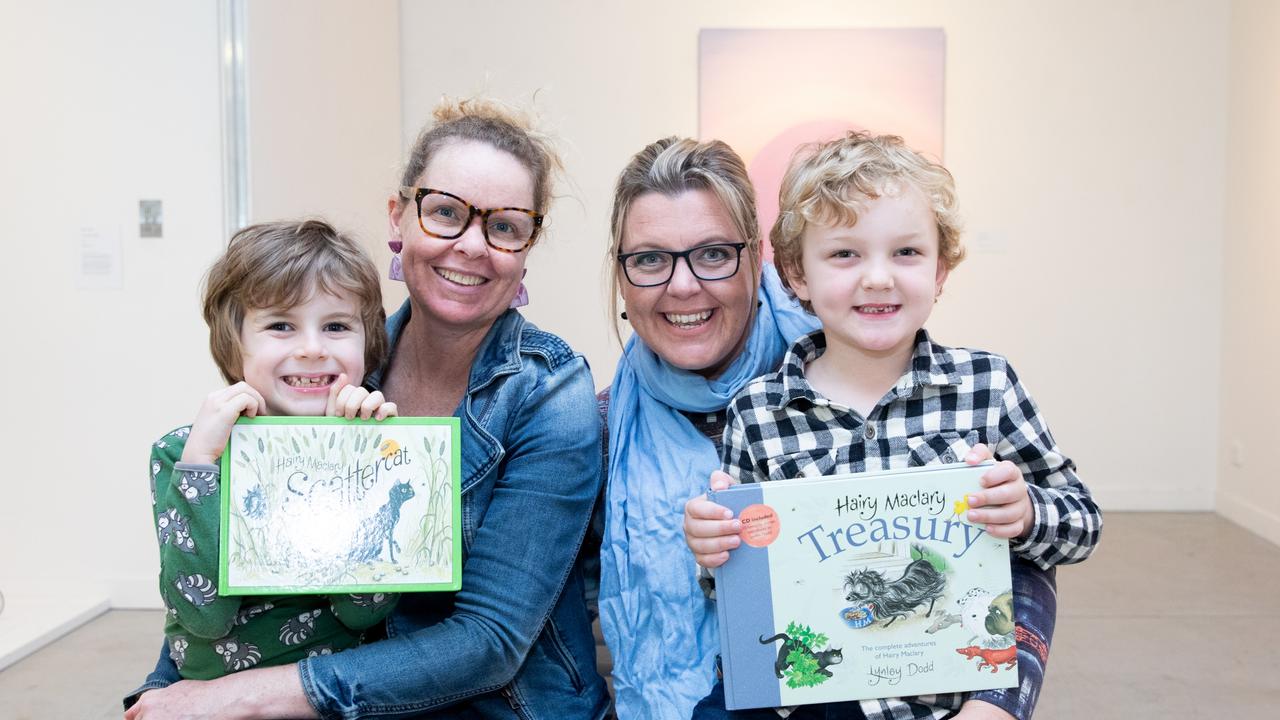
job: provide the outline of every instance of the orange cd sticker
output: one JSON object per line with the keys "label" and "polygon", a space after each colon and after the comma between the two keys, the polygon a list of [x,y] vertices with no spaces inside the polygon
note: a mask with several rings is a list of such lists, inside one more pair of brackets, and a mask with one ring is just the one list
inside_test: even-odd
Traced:
{"label": "orange cd sticker", "polygon": [[754,547],[763,547],[769,545],[777,539],[780,530],[778,516],[772,507],[764,504],[753,504],[743,509],[739,515],[741,525],[740,536],[743,542]]}

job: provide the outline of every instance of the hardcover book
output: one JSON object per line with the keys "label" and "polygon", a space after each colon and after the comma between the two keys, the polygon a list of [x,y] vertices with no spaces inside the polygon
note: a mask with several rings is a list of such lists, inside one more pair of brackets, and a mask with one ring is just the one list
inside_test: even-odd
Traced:
{"label": "hardcover book", "polygon": [[1018,682],[1008,542],[965,520],[968,494],[981,490],[979,478],[990,466],[954,464],[871,473],[737,485],[709,495],[713,501],[731,509],[741,521],[741,544],[715,575],[726,705],[731,710],[1014,687]]}
{"label": "hardcover book", "polygon": [[227,595],[449,591],[460,589],[461,577],[459,420],[455,418],[390,418],[382,421],[348,420],[339,417],[273,417],[241,418],[234,427],[220,464],[223,482],[220,545],[220,593]]}

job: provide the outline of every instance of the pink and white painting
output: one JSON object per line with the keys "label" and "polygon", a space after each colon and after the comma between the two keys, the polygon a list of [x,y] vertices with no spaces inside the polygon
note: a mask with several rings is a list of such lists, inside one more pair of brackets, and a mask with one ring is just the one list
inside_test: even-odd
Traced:
{"label": "pink and white painting", "polygon": [[[832,139],[852,129],[899,135],[915,149],[942,160],[943,137],[945,39],[941,28],[925,29],[739,30],[735,29],[703,29],[699,41],[699,138],[724,140],[744,158],[757,192],[759,217],[764,238],[776,218],[778,187],[794,149],[805,143]],[[773,256],[766,242],[766,258]]]}

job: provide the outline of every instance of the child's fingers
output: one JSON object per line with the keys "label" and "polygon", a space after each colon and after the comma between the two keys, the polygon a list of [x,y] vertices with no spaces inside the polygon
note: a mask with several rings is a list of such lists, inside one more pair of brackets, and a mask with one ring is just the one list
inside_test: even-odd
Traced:
{"label": "child's fingers", "polygon": [[729,474],[720,470],[715,470],[710,477],[710,488],[713,490],[724,490],[737,482]]}
{"label": "child's fingers", "polygon": [[707,499],[705,495],[701,495],[688,501],[685,507],[685,519],[716,521],[725,521],[733,519],[732,511]]}
{"label": "child's fingers", "polygon": [[994,465],[981,475],[980,482],[984,488],[992,488],[1003,484],[1019,482],[1022,478],[1021,470],[1014,464],[1006,460]]}
{"label": "child's fingers", "polygon": [[[232,411],[235,417],[242,415],[249,417],[255,417],[260,407],[260,402],[261,396],[251,389],[252,393],[248,392],[242,392],[229,399],[224,406],[228,411]],[[230,421],[234,424],[234,418]]]}
{"label": "child's fingers", "polygon": [[[687,543],[693,548],[693,543],[705,540],[717,540],[715,546],[701,545],[694,550],[705,549],[712,549],[716,551],[737,546],[738,534],[741,528],[740,523],[737,519],[723,520],[716,520],[700,519],[686,516],[684,526]],[[724,538],[732,538],[736,541],[731,544],[722,544],[717,541]]]}
{"label": "child's fingers", "polygon": [[375,391],[368,394],[360,403],[358,407],[359,416],[363,419],[370,419],[378,409],[385,401],[383,394],[379,391]]}
{"label": "child's fingers", "polygon": [[988,485],[984,475],[984,490],[969,494],[966,498],[970,507],[977,507],[1006,505],[1026,501],[1028,497],[1027,486],[1016,467],[1013,467],[1014,476],[1011,480],[1002,478],[995,480],[996,484]]}
{"label": "child's fingers", "polygon": [[725,564],[729,558],[729,554],[726,550],[718,553],[704,554],[694,553],[695,562],[703,567],[710,569],[715,569]]}
{"label": "child's fingers", "polygon": [[736,534],[719,534],[700,536],[686,534],[686,545],[696,554],[716,553],[731,550],[738,547],[741,543],[741,538]]}
{"label": "child's fingers", "polygon": [[245,387],[244,394],[253,399],[253,403],[245,407],[244,414],[248,417],[255,417],[259,414],[266,411],[266,404],[265,400],[259,391],[251,386],[247,383],[243,383]]}
{"label": "child's fingers", "polygon": [[375,419],[380,421],[397,415],[398,411],[396,404],[392,402],[385,402],[376,410]]}
{"label": "child's fingers", "polygon": [[327,399],[325,412],[326,416],[334,416],[338,415],[338,397],[341,391],[348,387],[348,379],[345,373],[340,373],[338,377],[330,389]]}
{"label": "child's fingers", "polygon": [[360,410],[361,404],[368,395],[368,391],[360,387],[349,385],[340,390],[336,401],[337,407],[337,411],[340,416],[350,420],[355,418]]}
{"label": "child's fingers", "polygon": [[[686,532],[686,543],[700,565],[710,568],[716,567],[727,561],[730,551],[738,547],[741,543],[740,537],[736,534],[715,534],[700,536]],[[715,529],[708,532],[716,533]]]}
{"label": "child's fingers", "polygon": [[1021,508],[1016,505],[990,505],[979,510],[970,510],[965,517],[971,522],[989,525],[994,524],[998,525],[1015,522],[1022,516]]}
{"label": "child's fingers", "polygon": [[1018,537],[1021,532],[1021,524],[1016,523],[1003,523],[999,524],[993,523],[986,523],[984,527],[985,531],[991,536],[999,538],[1010,539]]}
{"label": "child's fingers", "polygon": [[994,457],[990,448],[983,443],[978,443],[971,448],[964,458],[964,462],[971,465],[976,465],[991,459]]}

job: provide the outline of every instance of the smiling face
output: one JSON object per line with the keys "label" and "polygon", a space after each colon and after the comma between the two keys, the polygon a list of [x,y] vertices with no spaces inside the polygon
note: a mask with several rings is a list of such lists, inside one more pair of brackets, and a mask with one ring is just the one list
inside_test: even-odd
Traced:
{"label": "smiling face", "polygon": [[[404,276],[412,299],[414,315],[438,330],[461,332],[486,330],[510,304],[522,278],[528,250],[514,254],[500,251],[487,246],[479,220],[475,218],[460,237],[448,240],[429,236],[421,230],[414,201],[393,196],[389,202],[392,241],[400,240]],[[534,208],[534,193],[531,172],[514,156],[483,142],[454,140],[439,147],[416,182],[417,187],[429,187],[450,193],[481,209],[504,207]]]}
{"label": "smiling face", "polygon": [[[629,322],[646,345],[671,365],[714,378],[737,356],[745,340],[755,302],[753,259],[745,250],[737,274],[723,280],[707,281],[697,279],[684,259],[677,260],[670,283],[655,287],[636,287],[624,279],[619,280]],[[621,254],[647,250],[682,251],[710,244],[743,242],[725,208],[711,191],[691,189],[673,197],[651,192],[637,197],[629,208],[620,249]]]}
{"label": "smiling face", "polygon": [[289,308],[247,309],[242,324],[240,338],[244,380],[262,395],[267,405],[259,414],[295,416],[321,416],[325,414],[328,393],[340,374],[345,373],[350,384],[358,385],[364,378],[365,335],[357,299],[345,290],[336,295],[314,291],[307,300]]}
{"label": "smiling face", "polygon": [[823,226],[810,223],[803,232],[800,262],[804,277],[789,278],[797,297],[810,302],[825,331],[829,352],[855,352],[861,356],[890,357],[905,363],[912,351],[916,331],[925,325],[948,272],[940,258],[937,224],[925,198],[917,189],[908,186],[896,193],[863,200],[856,225]]}

